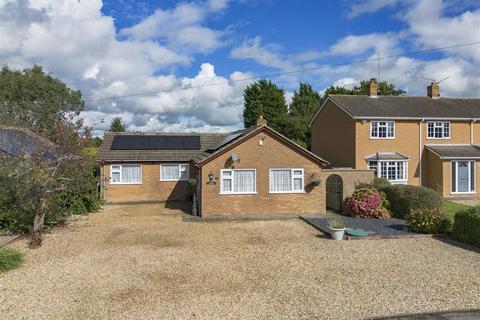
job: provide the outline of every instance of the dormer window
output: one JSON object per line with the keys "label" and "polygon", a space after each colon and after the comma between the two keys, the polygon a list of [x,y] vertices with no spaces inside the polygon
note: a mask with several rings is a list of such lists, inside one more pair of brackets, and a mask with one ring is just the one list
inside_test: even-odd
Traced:
{"label": "dormer window", "polygon": [[370,134],[370,138],[375,139],[394,139],[395,137],[395,122],[393,121],[372,121],[371,123]]}
{"label": "dormer window", "polygon": [[430,139],[450,139],[450,122],[428,122],[427,125],[427,138]]}

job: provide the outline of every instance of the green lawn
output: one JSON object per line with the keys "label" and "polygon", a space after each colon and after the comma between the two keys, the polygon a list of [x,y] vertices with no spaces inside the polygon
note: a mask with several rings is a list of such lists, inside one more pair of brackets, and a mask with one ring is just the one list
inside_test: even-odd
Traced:
{"label": "green lawn", "polygon": [[17,267],[21,264],[22,260],[22,253],[17,250],[12,248],[4,247],[5,248],[0,248],[0,273],[5,272],[9,270]]}
{"label": "green lawn", "polygon": [[453,224],[455,213],[461,210],[462,210],[470,208],[470,206],[465,205],[457,203],[451,202],[452,201],[443,200],[443,210],[447,213]]}

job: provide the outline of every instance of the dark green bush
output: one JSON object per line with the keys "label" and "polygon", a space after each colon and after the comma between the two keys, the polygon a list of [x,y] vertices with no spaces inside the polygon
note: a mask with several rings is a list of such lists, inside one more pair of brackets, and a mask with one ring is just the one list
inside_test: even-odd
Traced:
{"label": "dark green bush", "polygon": [[431,189],[423,187],[408,185],[392,185],[379,189],[385,193],[390,204],[389,208],[394,217],[404,219],[411,210],[424,209],[440,209],[442,206],[442,198],[438,193]]}
{"label": "dark green bush", "polygon": [[408,224],[408,229],[414,232],[431,234],[446,233],[450,231],[451,227],[451,223],[448,217],[445,212],[440,209],[414,209],[406,216],[406,220]]}
{"label": "dark green bush", "polygon": [[456,213],[454,218],[453,235],[458,240],[478,246],[480,246],[480,207],[478,206],[472,208],[460,211]]}
{"label": "dark green bush", "polygon": [[21,264],[22,260],[22,253],[15,249],[6,247],[4,248],[0,248],[0,273],[5,272],[9,270],[17,267]]}
{"label": "dark green bush", "polygon": [[388,180],[388,179],[380,177],[375,177],[373,180],[373,185],[376,189],[380,190],[383,188],[390,186],[391,184]]}
{"label": "dark green bush", "polygon": [[[71,179],[66,181],[64,190],[58,191],[51,196],[48,203],[48,210],[45,216],[45,225],[51,225],[62,224],[70,215],[85,214],[99,209],[101,202],[98,191],[97,182],[95,175],[96,164],[91,160],[85,162],[68,164],[61,168],[61,175]],[[2,162],[0,166],[0,206],[0,229],[4,229],[18,233],[28,233],[32,225],[35,214],[38,207],[38,198],[33,195],[36,187],[32,182],[29,175],[24,175],[16,177],[8,173],[12,171],[11,164]]]}

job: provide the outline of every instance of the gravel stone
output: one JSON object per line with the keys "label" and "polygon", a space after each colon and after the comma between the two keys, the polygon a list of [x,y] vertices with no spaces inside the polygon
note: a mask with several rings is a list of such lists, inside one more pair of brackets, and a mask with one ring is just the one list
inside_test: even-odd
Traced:
{"label": "gravel stone", "polygon": [[181,222],[181,211],[156,204],[138,205],[108,205],[99,213],[73,218],[67,227],[57,228],[45,236],[42,247],[34,250],[27,249],[25,240],[18,240],[12,245],[25,252],[25,261],[21,267],[0,275],[0,319],[277,319],[364,319],[402,314],[474,309],[480,305],[480,254],[431,238],[413,238],[338,242],[327,239],[317,230],[301,220],[197,222]]}

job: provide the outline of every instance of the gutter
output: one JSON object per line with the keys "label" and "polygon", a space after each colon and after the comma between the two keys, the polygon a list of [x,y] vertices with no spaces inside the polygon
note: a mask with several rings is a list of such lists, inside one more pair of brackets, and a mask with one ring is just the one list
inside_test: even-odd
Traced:
{"label": "gutter", "polygon": [[472,119],[470,126],[470,144],[473,145],[474,143],[474,123],[479,119]]}
{"label": "gutter", "polygon": [[422,126],[425,121],[425,119],[421,119],[420,123],[419,124],[419,184],[421,187],[423,182],[422,180],[423,176],[422,167],[423,167],[422,162],[423,162],[422,155],[423,148],[422,145],[423,136],[422,135]]}

